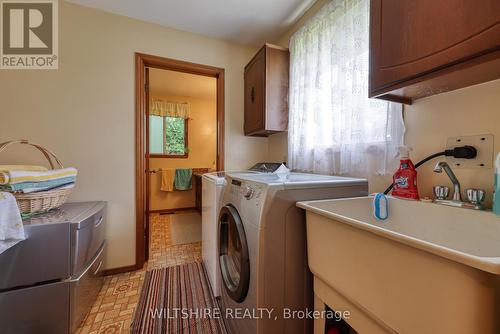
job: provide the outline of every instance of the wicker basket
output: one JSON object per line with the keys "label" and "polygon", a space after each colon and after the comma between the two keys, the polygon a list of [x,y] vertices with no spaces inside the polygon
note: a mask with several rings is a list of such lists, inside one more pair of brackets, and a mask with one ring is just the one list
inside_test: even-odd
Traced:
{"label": "wicker basket", "polygon": [[[13,193],[16,199],[20,211],[23,216],[27,216],[48,211],[49,210],[59,207],[65,203],[74,188],[68,188],[66,189],[60,189],[23,194],[24,193]],[[23,144],[32,146],[36,148],[44,155],[48,162],[51,169],[60,168],[64,168],[61,162],[55,154],[43,147],[39,145],[31,143],[26,140],[17,140],[0,143],[0,153],[7,147],[14,144]]]}

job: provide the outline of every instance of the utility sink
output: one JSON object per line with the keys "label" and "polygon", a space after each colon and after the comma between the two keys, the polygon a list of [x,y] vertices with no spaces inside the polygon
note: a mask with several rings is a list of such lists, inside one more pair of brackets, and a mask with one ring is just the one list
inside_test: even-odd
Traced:
{"label": "utility sink", "polygon": [[384,221],[375,220],[373,213],[372,197],[300,202],[296,205],[306,210],[307,224],[308,262],[314,277],[315,296],[334,309],[344,308],[351,311],[352,317],[348,322],[361,334],[390,333],[419,334],[500,334],[500,218],[489,212],[450,207],[425,202],[401,200],[389,197],[389,218]]}

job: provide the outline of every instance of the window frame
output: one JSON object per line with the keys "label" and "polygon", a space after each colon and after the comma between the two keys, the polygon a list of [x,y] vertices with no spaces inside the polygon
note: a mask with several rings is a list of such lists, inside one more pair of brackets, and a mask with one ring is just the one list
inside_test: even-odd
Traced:
{"label": "window frame", "polygon": [[[185,151],[183,155],[176,154],[158,153],[149,154],[149,157],[156,158],[171,158],[178,159],[176,158],[185,159],[189,158],[188,134],[188,128],[189,118],[185,118],[184,121],[184,143]],[[167,117],[163,116],[163,146],[162,144],[163,150],[165,150],[166,144],[166,131],[167,127],[166,121],[167,123]]]}

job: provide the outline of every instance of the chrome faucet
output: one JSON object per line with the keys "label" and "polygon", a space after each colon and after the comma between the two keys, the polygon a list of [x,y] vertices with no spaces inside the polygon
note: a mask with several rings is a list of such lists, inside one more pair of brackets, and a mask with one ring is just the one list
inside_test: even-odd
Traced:
{"label": "chrome faucet", "polygon": [[442,173],[443,169],[444,170],[450,179],[453,184],[454,188],[453,201],[462,202],[461,189],[461,187],[459,181],[447,162],[442,161],[442,162],[437,163],[434,169],[434,172],[438,173]]}

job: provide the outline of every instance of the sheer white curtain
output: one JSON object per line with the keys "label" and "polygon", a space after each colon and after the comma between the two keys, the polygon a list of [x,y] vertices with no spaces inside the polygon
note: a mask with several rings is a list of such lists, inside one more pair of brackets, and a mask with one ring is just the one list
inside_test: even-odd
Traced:
{"label": "sheer white curtain", "polygon": [[382,175],[392,173],[397,166],[397,148],[402,145],[405,130],[401,105],[368,98],[369,16],[369,0],[333,0],[327,4],[308,22],[292,36],[290,43],[290,89],[289,162],[291,169],[319,173],[355,175],[366,177],[375,174]]}

